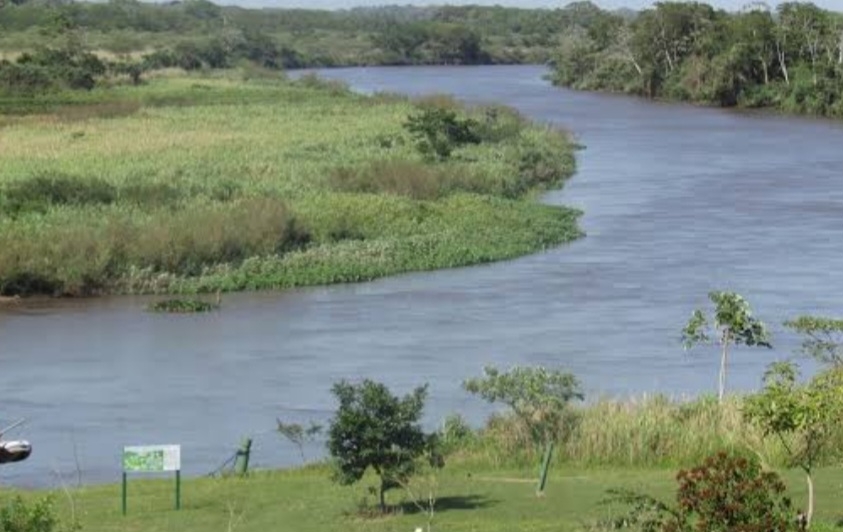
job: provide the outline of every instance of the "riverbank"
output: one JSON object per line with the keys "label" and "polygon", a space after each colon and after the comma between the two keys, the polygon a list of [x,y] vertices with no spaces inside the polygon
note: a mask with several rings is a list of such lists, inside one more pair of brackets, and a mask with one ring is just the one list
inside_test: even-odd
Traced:
{"label": "riverbank", "polygon": [[[576,210],[537,204],[537,193],[560,185],[574,173],[574,146],[566,134],[529,124],[513,112],[502,108],[463,110],[447,98],[417,102],[394,96],[360,96],[338,84],[307,77],[294,83],[272,74],[252,70],[196,75],[168,73],[154,77],[143,87],[120,86],[79,93],[3,101],[8,113],[1,123],[5,146],[0,158],[0,249],[0,295],[89,295],[107,293],[183,293],[261,289],[363,281],[403,272],[455,267],[512,258],[564,243],[579,236]],[[434,107],[471,121],[476,140],[452,147],[452,153],[435,161],[417,149],[418,140],[405,126],[409,118]]]}
{"label": "riverbank", "polygon": [[[205,532],[209,530],[302,532],[363,531],[404,531],[427,527],[427,517],[419,512],[408,495],[397,490],[390,494],[389,502],[398,508],[393,515],[374,518],[360,517],[358,503],[371,498],[367,493],[368,483],[349,488],[331,482],[329,470],[321,465],[303,469],[253,472],[246,478],[205,478],[182,481],[182,510],[173,510],[173,479],[150,480],[134,477],[129,482],[128,515],[121,515],[119,484],[52,491],[55,512],[65,523],[76,516],[83,532],[145,531]],[[675,491],[674,469],[558,469],[551,472],[544,497],[535,496],[536,473],[532,470],[487,471],[475,468],[445,468],[438,478],[437,503],[431,529],[453,531],[573,531],[595,529],[593,525],[620,511],[620,506],[602,504],[610,488],[625,488],[645,492],[671,503]],[[840,469],[824,468],[816,474],[817,514],[812,530],[835,530],[833,524],[840,516],[836,501],[836,489],[843,480]],[[801,501],[805,498],[804,480],[798,471],[782,471],[782,475],[794,500]],[[30,492],[23,495],[29,502],[43,497],[47,492]],[[13,497],[9,490],[0,490],[0,503],[4,504]]]}

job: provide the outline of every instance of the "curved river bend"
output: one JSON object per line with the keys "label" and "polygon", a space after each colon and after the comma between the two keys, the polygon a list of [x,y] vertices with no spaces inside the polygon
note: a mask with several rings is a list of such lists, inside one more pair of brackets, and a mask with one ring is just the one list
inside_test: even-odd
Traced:
{"label": "curved river bend", "polygon": [[[430,382],[429,423],[457,410],[478,423],[489,410],[459,389],[461,380],[479,373],[484,364],[542,364],[567,368],[581,377],[590,394],[697,393],[715,389],[717,357],[705,350],[694,356],[684,354],[677,336],[692,308],[706,303],[706,292],[719,287],[745,293],[759,314],[781,333],[781,320],[802,312],[840,314],[837,298],[843,291],[843,254],[838,250],[843,231],[843,125],[831,122],[729,112],[557,89],[542,80],[542,67],[369,68],[325,71],[323,76],[345,80],[358,90],[453,94],[464,100],[505,103],[534,119],[571,129],[588,149],[579,153],[579,172],[563,191],[548,194],[545,201],[576,206],[586,211],[581,223],[589,236],[571,245],[517,260],[478,267],[400,276],[365,284],[228,296],[222,312],[198,316],[159,316],[143,312],[146,298],[121,298],[48,302],[41,306],[0,312],[0,424],[25,416],[29,425],[9,435],[30,438],[36,450],[28,461],[0,468],[0,483],[25,486],[77,481],[77,468],[83,482],[117,481],[123,444],[181,443],[185,473],[207,473],[230,455],[243,435],[254,435],[257,466],[296,464],[296,450],[273,433],[276,416],[291,421],[326,420],[334,406],[328,388],[339,378],[373,377],[401,391],[423,382]],[[790,355],[793,344],[780,336],[776,351],[737,351],[731,365],[730,388],[753,389],[766,363]],[[319,445],[307,449],[313,457],[322,452]]]}

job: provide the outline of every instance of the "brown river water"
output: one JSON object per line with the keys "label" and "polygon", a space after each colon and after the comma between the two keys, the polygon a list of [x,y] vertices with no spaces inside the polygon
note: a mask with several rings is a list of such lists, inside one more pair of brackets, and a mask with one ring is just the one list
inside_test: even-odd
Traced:
{"label": "brown river water", "polygon": [[[255,438],[253,464],[263,468],[298,464],[298,451],[274,433],[275,420],[326,422],[334,406],[329,388],[338,378],[375,378],[402,392],[424,382],[431,384],[426,423],[432,428],[451,412],[458,411],[478,425],[490,409],[461,390],[461,380],[479,374],[483,365],[541,364],[569,369],[580,377],[590,397],[663,393],[682,397],[715,390],[718,360],[712,349],[684,354],[678,335],[692,308],[705,304],[710,289],[731,289],[743,293],[775,333],[776,350],[738,350],[732,358],[729,388],[749,391],[758,386],[763,368],[771,361],[793,356],[794,340],[785,336],[780,322],[801,312],[841,315],[843,287],[843,123],[656,103],[632,98],[561,90],[544,81],[542,66],[499,67],[359,68],[319,72],[365,92],[448,93],[470,102],[495,102],[513,106],[530,118],[571,130],[586,149],[578,153],[579,171],[564,190],[546,194],[545,202],[581,207],[586,238],[567,246],[511,261],[469,268],[404,275],[363,284],[225,296],[221,312],[204,315],[166,316],[143,312],[148,298],[121,297],[43,302],[0,309],[0,427],[22,416],[29,421],[7,437],[29,439],[35,448],[28,461],[0,467],[0,485],[34,486],[118,481],[123,444],[181,443],[183,469],[188,476],[208,473],[231,455],[244,435]],[[308,446],[309,458],[322,457],[322,443]]]}

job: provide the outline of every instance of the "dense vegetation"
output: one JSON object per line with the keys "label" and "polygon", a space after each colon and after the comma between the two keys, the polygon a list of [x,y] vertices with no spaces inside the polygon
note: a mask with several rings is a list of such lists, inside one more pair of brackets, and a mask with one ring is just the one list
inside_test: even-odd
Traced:
{"label": "dense vegetation", "polygon": [[570,33],[555,59],[555,83],[580,89],[624,92],[655,98],[664,98],[726,106],[767,107],[791,112],[843,117],[843,15],[823,10],[809,3],[783,2],[774,12],[761,3],[751,4],[740,12],[728,13],[703,3],[660,2],[629,19],[592,6],[592,19],[581,31]]}
{"label": "dense vegetation", "polygon": [[[578,237],[575,211],[534,203],[532,192],[559,185],[574,171],[573,147],[565,134],[530,125],[507,108],[476,109],[467,114],[447,98],[416,102],[396,97],[366,97],[353,94],[343,87],[309,78],[294,82],[249,70],[209,76],[162,75],[137,88],[130,85],[11,98],[5,105],[13,113],[0,117],[4,144],[0,164],[0,294],[90,294],[106,292],[207,292],[361,281],[400,272],[458,266],[515,257]],[[431,159],[424,140],[409,130],[432,132],[448,149]],[[470,129],[471,143],[463,143],[448,132],[454,124]]]}
{"label": "dense vegetation", "polygon": [[53,43],[50,28],[55,28],[57,19],[84,30],[88,46],[116,56],[151,54],[150,63],[159,65],[170,60],[192,68],[229,66],[245,58],[268,67],[339,66],[343,65],[410,64],[536,63],[548,60],[566,30],[581,23],[577,6],[555,10],[470,6],[356,8],[342,11],[328,11],[293,9],[247,9],[236,7],[221,7],[205,0],[191,0],[158,4],[127,0],[113,0],[106,2],[44,2],[37,0],[2,0],[0,11],[0,51],[18,52]]}

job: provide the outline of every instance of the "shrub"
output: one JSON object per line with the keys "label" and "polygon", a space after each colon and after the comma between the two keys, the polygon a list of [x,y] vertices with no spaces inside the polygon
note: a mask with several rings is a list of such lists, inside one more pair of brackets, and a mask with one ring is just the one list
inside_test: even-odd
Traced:
{"label": "shrub", "polygon": [[[7,505],[0,510],[0,532],[52,532],[57,529],[59,522],[54,515],[52,507],[52,501],[49,497],[40,499],[32,505],[28,504],[18,495]],[[65,530],[77,530],[81,527],[73,523],[69,526],[61,528]]]}
{"label": "shrub", "polygon": [[415,140],[417,149],[425,158],[435,160],[446,160],[456,148],[465,144],[477,144],[482,141],[476,131],[478,125],[475,120],[468,118],[459,118],[454,110],[432,106],[422,109],[419,113],[409,115],[404,127]]}
{"label": "shrub", "polygon": [[4,189],[0,211],[14,216],[27,212],[46,212],[50,207],[58,205],[72,205],[77,206],[95,204],[109,204],[116,200],[116,190],[112,185],[100,178],[82,178],[59,173],[42,173],[26,179],[13,182]]}
{"label": "shrub", "polygon": [[453,451],[468,445],[475,439],[475,433],[464,418],[459,414],[452,414],[446,417],[439,432],[439,441],[444,451],[447,452]]}
{"label": "shrub", "polygon": [[775,472],[763,472],[757,460],[724,452],[720,452],[707,458],[704,463],[689,470],[681,470],[676,477],[678,484],[675,507],[647,495],[625,490],[610,490],[611,501],[626,504],[631,508],[626,515],[613,519],[609,528],[636,526],[639,530],[651,532],[784,532],[796,530],[798,526],[783,482]]}

